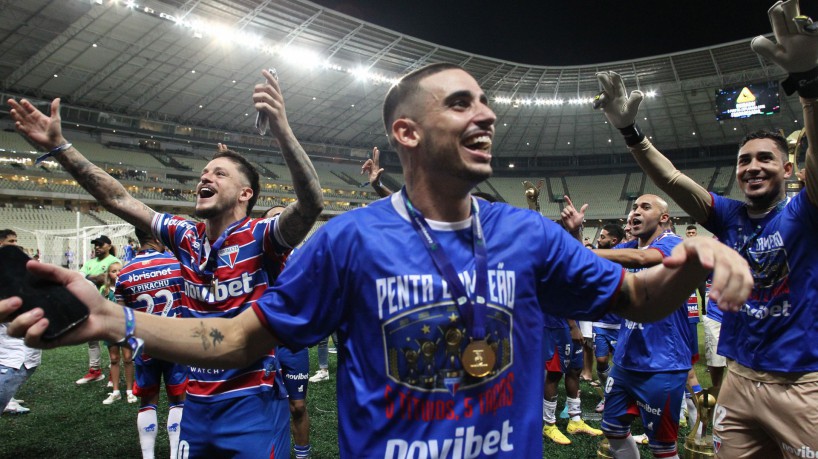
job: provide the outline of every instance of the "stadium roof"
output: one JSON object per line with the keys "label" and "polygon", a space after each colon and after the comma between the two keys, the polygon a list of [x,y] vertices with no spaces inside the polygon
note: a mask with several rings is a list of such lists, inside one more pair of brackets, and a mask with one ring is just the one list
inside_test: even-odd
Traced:
{"label": "stadium roof", "polygon": [[[781,79],[784,73],[752,52],[747,41],[628,61],[562,67],[525,65],[443,47],[344,15],[303,0],[141,0],[137,2],[102,0],[0,0],[0,86],[4,92],[42,99],[62,97],[66,104],[104,112],[227,131],[252,133],[254,116],[249,89],[260,80],[260,68],[275,67],[280,77],[290,122],[300,140],[365,150],[386,144],[380,113],[383,96],[394,78],[431,62],[449,62],[461,65],[474,75],[486,91],[499,118],[493,151],[496,157],[526,157],[612,153],[624,150],[618,134],[586,101],[600,91],[594,73],[612,69],[624,75],[628,88],[657,93],[642,104],[639,123],[663,150],[733,143],[747,130],[782,127],[789,131],[799,128],[800,106],[796,99],[782,95],[780,114],[719,122],[715,120],[714,93],[717,88]],[[562,100],[557,106],[546,101]]]}

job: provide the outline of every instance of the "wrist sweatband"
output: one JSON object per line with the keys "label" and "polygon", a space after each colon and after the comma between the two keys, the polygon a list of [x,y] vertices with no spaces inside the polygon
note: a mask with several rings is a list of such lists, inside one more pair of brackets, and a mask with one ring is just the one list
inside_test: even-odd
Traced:
{"label": "wrist sweatband", "polygon": [[791,73],[786,80],[782,81],[781,84],[786,94],[791,95],[797,91],[801,97],[808,98],[814,98],[818,97],[818,66],[808,71]]}
{"label": "wrist sweatband", "polygon": [[125,317],[125,337],[116,344],[129,346],[133,352],[133,359],[141,355],[144,346],[144,341],[141,339],[134,336],[135,326],[135,316],[132,308],[123,306]]}
{"label": "wrist sweatband", "polygon": [[645,137],[644,132],[643,134],[636,123],[632,125],[624,128],[620,128],[619,130],[623,136],[628,146],[633,146],[639,144]]}
{"label": "wrist sweatband", "polygon": [[51,150],[47,153],[40,156],[35,160],[35,166],[48,158],[65,151],[72,147],[71,143],[66,142],[58,146]]}

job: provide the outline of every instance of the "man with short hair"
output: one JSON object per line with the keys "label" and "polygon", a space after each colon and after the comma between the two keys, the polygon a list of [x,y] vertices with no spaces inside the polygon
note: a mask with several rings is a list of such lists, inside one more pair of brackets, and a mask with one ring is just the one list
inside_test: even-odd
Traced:
{"label": "man with short hair", "polygon": [[[631,434],[630,425],[638,412],[641,416],[650,448],[656,457],[677,457],[676,445],[682,400],[688,372],[691,368],[690,331],[686,301],[680,301],[672,314],[656,322],[643,324],[625,320],[618,334],[614,356],[614,366],[606,379],[604,406],[602,427],[615,457],[639,457],[637,442]],[[612,249],[598,249],[594,251],[597,255],[620,264],[632,272],[638,272],[661,263],[682,240],[670,228],[667,202],[659,196],[647,194],[639,197],[634,203],[628,218],[632,226],[632,234],[638,239],[617,245]],[[566,226],[570,232],[576,232],[576,224]],[[578,213],[584,216],[584,209]]]}
{"label": "man with short hair", "polygon": [[782,84],[787,94],[799,92],[809,147],[805,161],[806,188],[790,199],[786,195],[785,181],[792,175],[793,165],[789,160],[787,140],[776,133],[762,131],[749,134],[740,142],[737,156],[736,181],[744,196],[743,202],[710,193],[695,181],[684,175],[652,145],[635,123],[642,92],[634,91],[628,96],[620,76],[611,72],[597,74],[603,89],[602,108],[608,121],[621,131],[633,156],[654,183],[676,201],[682,209],[727,245],[733,247],[749,262],[755,282],[753,293],[737,314],[724,314],[718,351],[728,358],[728,368],[714,413],[714,447],[717,455],[724,457],[771,457],[794,456],[800,451],[818,451],[818,347],[808,344],[818,339],[815,326],[818,309],[816,298],[818,247],[814,239],[818,231],[818,159],[816,155],[818,112],[818,41],[811,19],[800,15],[797,0],[778,1],[768,12],[777,43],[763,37],[754,38],[751,45],[757,53],[782,67],[790,76]]}
{"label": "man with short hair", "polygon": [[[151,234],[140,229],[135,230],[140,247],[131,262],[124,266],[120,272],[115,288],[115,295],[118,303],[138,311],[165,317],[176,317],[184,286],[179,263],[172,255],[165,253],[165,246]],[[135,395],[141,398],[137,419],[137,426],[143,459],[153,459],[158,424],[157,411],[160,387],[163,377],[169,406],[166,425],[170,446],[170,458],[176,458],[185,396],[185,386],[188,380],[186,366],[153,358],[145,353],[134,357],[135,379],[133,390]]]}
{"label": "man with short hair", "polygon": [[[491,175],[491,146],[496,118],[475,78],[453,64],[433,64],[410,73],[389,90],[384,105],[384,124],[401,160],[406,186],[400,192],[330,220],[290,257],[285,270],[252,308],[231,319],[172,320],[141,314],[126,323],[123,309],[94,295],[69,272],[56,267],[27,265],[36,274],[65,285],[91,309],[91,318],[49,346],[62,345],[100,335],[115,341],[124,335],[145,340],[147,352],[208,367],[240,367],[277,343],[296,348],[312,345],[337,329],[340,337],[337,379],[340,457],[345,458],[376,458],[431,454],[465,457],[531,458],[543,455],[540,431],[530,428],[539,422],[543,370],[531,361],[542,354],[543,311],[564,317],[592,318],[611,310],[638,322],[658,320],[674,310],[711,268],[715,272],[713,293],[723,305],[742,305],[751,283],[745,262],[728,248],[710,239],[684,241],[660,266],[638,273],[625,273],[620,266],[595,256],[552,221],[528,210],[472,198],[470,190]],[[43,312],[35,308],[12,321],[11,331],[42,347]],[[21,305],[19,297],[0,301],[0,320]]]}
{"label": "man with short hair", "polygon": [[698,234],[697,226],[695,225],[688,225],[686,229],[686,230],[685,234],[687,238],[696,237]]}
{"label": "man with short hair", "polygon": [[602,249],[610,249],[622,242],[624,242],[625,233],[622,227],[616,224],[607,224],[603,226],[597,241],[597,248]]}
{"label": "man with short hair", "polygon": [[[323,209],[323,197],[314,167],[298,142],[287,120],[283,97],[276,77],[264,69],[265,83],[256,85],[252,96],[256,110],[267,113],[270,130],[290,171],[297,200],[274,219],[254,219],[249,217],[260,193],[259,175],[251,163],[236,152],[220,147],[202,171],[196,190],[195,215],[205,221],[199,223],[168,214],[157,213],[131,196],[119,182],[83,157],[61,134],[58,98],[52,102],[50,117],[43,114],[27,101],[9,100],[12,116],[20,133],[49,152],[92,195],[107,209],[143,231],[150,232],[174,253],[181,265],[185,283],[180,310],[182,316],[200,319],[216,317],[231,318],[252,307],[269,285],[263,262],[264,258],[281,256],[303,240]],[[240,368],[203,364],[191,366],[178,454],[192,457],[244,455],[250,457],[285,455],[290,451],[289,412],[274,347],[270,345],[263,353],[257,353]],[[215,346],[222,337],[217,334],[196,334],[201,345]],[[175,331],[168,336],[179,337]]]}
{"label": "man with short hair", "polygon": [[[109,266],[114,263],[118,263],[119,259],[111,253],[113,249],[112,242],[108,236],[104,235],[99,236],[90,242],[94,247],[94,258],[88,259],[79,271],[91,282],[99,289],[105,282]],[[95,340],[88,343],[89,363],[89,370],[84,376],[74,382],[78,385],[82,385],[106,379],[101,370],[101,359],[102,361],[101,349],[99,341]]]}
{"label": "man with short hair", "polygon": [[11,229],[4,229],[0,231],[0,247],[6,245],[17,245],[17,233]]}

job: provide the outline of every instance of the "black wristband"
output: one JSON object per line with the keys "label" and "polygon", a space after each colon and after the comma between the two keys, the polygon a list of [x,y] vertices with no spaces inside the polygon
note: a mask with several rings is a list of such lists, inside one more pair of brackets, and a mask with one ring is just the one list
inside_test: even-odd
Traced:
{"label": "black wristband", "polygon": [[645,136],[639,128],[635,122],[633,125],[618,129],[623,136],[628,146],[633,146],[638,144],[644,140]]}
{"label": "black wristband", "polygon": [[786,94],[791,95],[797,91],[801,97],[808,98],[818,98],[818,66],[808,71],[804,72],[791,73],[786,80],[782,81],[781,84]]}

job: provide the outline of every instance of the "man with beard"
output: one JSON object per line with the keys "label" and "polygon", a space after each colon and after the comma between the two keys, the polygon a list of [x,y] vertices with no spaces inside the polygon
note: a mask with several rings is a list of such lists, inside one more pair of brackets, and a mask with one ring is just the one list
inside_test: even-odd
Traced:
{"label": "man with beard", "polygon": [[[221,147],[203,170],[197,188],[195,215],[203,219],[203,224],[189,221],[177,216],[157,213],[131,196],[120,183],[85,158],[62,136],[59,113],[59,98],[52,101],[50,118],[25,101],[8,100],[17,130],[31,141],[43,147],[91,194],[107,209],[142,230],[149,232],[172,251],[180,263],[185,284],[180,310],[182,317],[234,317],[250,307],[268,287],[268,277],[262,265],[263,259],[281,257],[303,240],[322,210],[323,196],[312,164],[290,128],[278,82],[274,75],[264,70],[266,82],[255,86],[252,97],[256,110],[266,112],[270,127],[290,171],[298,200],[274,219],[251,219],[250,214],[259,195],[259,177],[252,164],[239,154]],[[262,354],[238,369],[225,370],[223,366],[199,365],[191,367],[178,453],[193,457],[219,456],[248,457],[287,455],[290,449],[289,412],[274,348],[271,344]],[[217,334],[197,334],[200,344],[216,343],[222,338]]]}
{"label": "man with beard", "polygon": [[[134,320],[126,320],[122,308],[93,295],[71,273],[58,267],[27,265],[36,274],[63,284],[90,307],[92,317],[51,347],[103,336],[115,341],[123,337],[145,339],[147,352],[166,359],[213,367],[240,367],[277,343],[297,348],[313,345],[336,329],[339,335],[338,366],[339,441],[342,458],[427,456],[525,458],[542,456],[541,433],[530,427],[539,423],[543,376],[538,362],[542,354],[543,312],[589,319],[612,310],[632,320],[653,321],[673,312],[711,268],[715,271],[713,292],[723,304],[742,305],[751,283],[745,262],[728,248],[710,239],[686,241],[660,266],[634,274],[594,255],[555,223],[531,211],[473,198],[470,190],[491,175],[491,146],[496,118],[475,78],[453,64],[434,64],[411,72],[389,90],[384,105],[384,122],[391,144],[396,148],[403,168],[405,188],[368,206],[333,218],[295,252],[273,286],[248,310],[231,319],[167,319],[138,313]],[[14,319],[9,332],[26,336],[28,343],[41,346],[42,327],[48,323],[37,308]],[[0,319],[21,305],[19,297],[0,301]]]}
{"label": "man with beard", "polygon": [[818,229],[818,161],[814,147],[818,141],[818,77],[818,34],[811,19],[800,14],[797,0],[775,3],[768,13],[777,44],[764,37],[756,37],[750,45],[757,53],[777,64],[790,74],[782,85],[787,94],[799,93],[809,147],[805,162],[806,188],[788,200],[784,182],[792,176],[793,164],[789,161],[787,140],[776,133],[762,131],[749,134],[740,142],[737,157],[736,182],[746,198],[741,202],[711,193],[675,168],[671,162],[656,149],[635,123],[642,92],[635,91],[628,95],[620,75],[601,72],[598,76],[604,91],[600,97],[606,119],[621,131],[635,159],[656,185],[670,196],[680,207],[721,241],[737,250],[750,264],[755,283],[753,293],[738,314],[724,314],[718,349],[729,361],[714,415],[714,447],[717,454],[727,457],[778,457],[818,451],[818,368],[818,347],[804,344],[815,341],[818,304],[815,288],[818,283],[818,245],[814,242]]}

